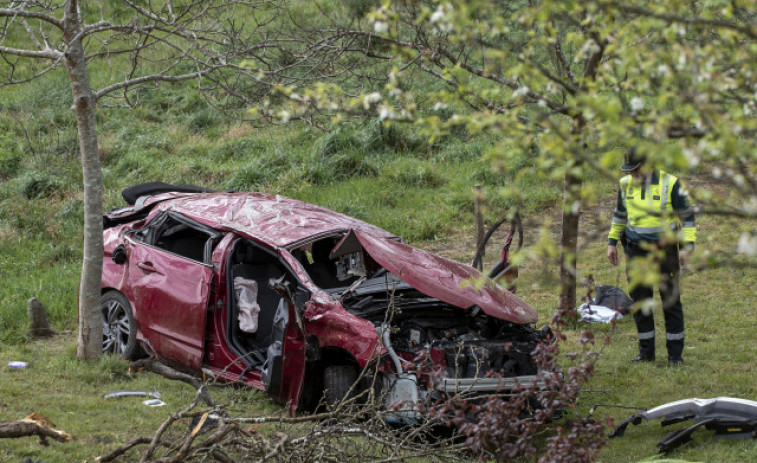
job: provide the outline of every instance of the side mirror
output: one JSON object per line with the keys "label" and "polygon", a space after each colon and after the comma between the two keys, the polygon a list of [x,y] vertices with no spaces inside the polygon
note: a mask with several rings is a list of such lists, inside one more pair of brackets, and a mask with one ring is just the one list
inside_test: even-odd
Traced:
{"label": "side mirror", "polygon": [[119,265],[123,265],[127,260],[127,255],[125,246],[122,244],[116,247],[113,252],[112,257],[113,262]]}

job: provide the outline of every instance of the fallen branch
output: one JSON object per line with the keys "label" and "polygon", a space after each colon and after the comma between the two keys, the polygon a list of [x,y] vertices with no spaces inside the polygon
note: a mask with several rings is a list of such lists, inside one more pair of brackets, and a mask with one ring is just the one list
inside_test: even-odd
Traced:
{"label": "fallen branch", "polygon": [[63,443],[71,441],[71,436],[66,432],[53,429],[50,427],[55,425],[50,420],[35,413],[33,413],[22,420],[10,421],[0,421],[0,438],[15,438],[31,436],[38,436],[40,439],[40,444],[45,446],[49,445],[47,437]]}
{"label": "fallen branch", "polygon": [[111,461],[117,457],[122,455],[132,448],[140,445],[149,444],[153,439],[149,437],[137,437],[113,450],[107,454],[96,458],[95,461],[97,463],[102,463]]}
{"label": "fallen branch", "polygon": [[148,358],[133,362],[130,367],[130,371],[134,371],[138,372],[144,369],[161,375],[169,379],[178,380],[189,384],[198,390],[198,396],[210,407],[214,408],[217,406],[215,402],[207,392],[202,382],[195,377],[178,371],[161,363],[154,358]]}

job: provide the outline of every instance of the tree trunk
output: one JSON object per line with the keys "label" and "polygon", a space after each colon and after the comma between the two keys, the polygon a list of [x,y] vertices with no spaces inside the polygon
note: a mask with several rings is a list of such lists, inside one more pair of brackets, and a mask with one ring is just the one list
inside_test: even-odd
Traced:
{"label": "tree trunk", "polygon": [[[576,267],[577,255],[577,242],[579,227],[579,218],[581,203],[581,193],[583,173],[583,161],[580,156],[576,156],[573,161],[568,163],[567,170],[565,174],[560,265],[560,274],[561,286],[558,309],[562,315],[575,309],[577,301],[576,287],[577,283],[577,271]],[[585,82],[594,80],[604,53],[605,42],[595,37],[595,43],[598,48],[589,58],[584,65],[583,80],[578,89],[583,91]],[[577,141],[582,140],[587,122],[582,113],[578,115],[571,120],[571,135],[575,136]],[[584,151],[588,148],[584,140],[580,145]]]}
{"label": "tree trunk", "polygon": [[[579,226],[579,219],[582,181],[580,177],[573,175],[570,168],[565,176],[564,187],[560,265],[560,277],[561,285],[558,309],[562,313],[568,310],[573,310],[576,306],[577,297],[576,292],[576,269],[577,241]],[[573,168],[580,168],[581,164],[578,160]]]}
{"label": "tree trunk", "polygon": [[73,104],[72,108],[76,116],[83,174],[84,210],[84,230],[82,271],[79,292],[78,342],[77,357],[92,359],[102,354],[102,319],[100,311],[100,291],[103,249],[102,230],[102,176],[97,137],[95,112],[96,100],[91,88],[86,69],[86,63],[80,32],[82,28],[82,20],[77,0],[68,0],[64,17],[64,40],[67,45],[64,62],[72,86]]}

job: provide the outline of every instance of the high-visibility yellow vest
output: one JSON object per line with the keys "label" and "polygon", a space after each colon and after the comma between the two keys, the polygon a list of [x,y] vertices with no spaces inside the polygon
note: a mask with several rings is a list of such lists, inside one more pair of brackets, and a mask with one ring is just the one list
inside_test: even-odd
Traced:
{"label": "high-visibility yellow vest", "polygon": [[692,208],[687,204],[685,208],[680,210],[674,210],[672,198],[673,188],[678,178],[663,171],[659,171],[656,184],[651,184],[653,174],[644,178],[642,183],[634,181],[631,175],[627,175],[620,180],[620,194],[627,213],[623,214],[616,210],[610,234],[610,239],[618,239],[623,229],[631,237],[647,240],[656,240],[669,229],[677,228],[679,218],[683,219],[683,234],[682,241],[692,243],[696,242],[696,232]]}
{"label": "high-visibility yellow vest", "polygon": [[[626,230],[642,235],[662,234],[672,226],[676,224],[676,218],[673,212],[671,197],[672,187],[678,178],[660,170],[658,184],[654,185],[644,185],[634,181],[631,175],[627,175],[620,180],[621,192],[628,214],[628,221],[626,225]],[[650,175],[644,180],[649,182]]]}

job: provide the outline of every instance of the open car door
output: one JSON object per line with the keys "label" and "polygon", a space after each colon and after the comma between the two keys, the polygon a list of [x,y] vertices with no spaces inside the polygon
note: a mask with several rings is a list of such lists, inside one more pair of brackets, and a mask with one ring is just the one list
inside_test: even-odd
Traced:
{"label": "open car door", "polygon": [[262,379],[267,393],[271,394],[280,403],[290,402],[290,413],[294,415],[299,401],[305,370],[305,359],[306,343],[301,315],[297,309],[294,296],[283,277],[277,280],[271,280],[270,285],[282,298],[274,320],[274,326],[272,334],[272,343],[268,348],[265,366],[262,373]]}
{"label": "open car door", "polygon": [[160,357],[199,371],[203,359],[207,316],[210,293],[210,284],[213,272],[212,266],[182,256],[144,243],[127,238],[128,268],[126,289],[129,297],[134,303],[134,317],[144,339],[152,350]]}

